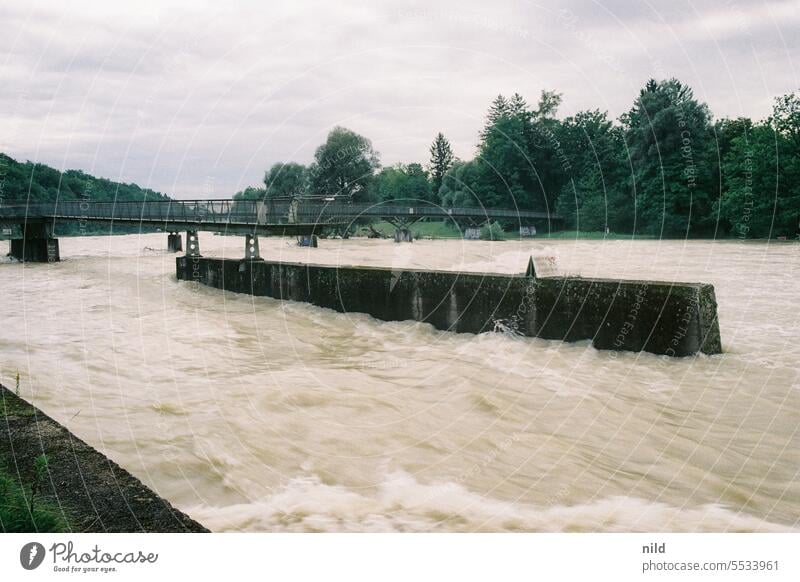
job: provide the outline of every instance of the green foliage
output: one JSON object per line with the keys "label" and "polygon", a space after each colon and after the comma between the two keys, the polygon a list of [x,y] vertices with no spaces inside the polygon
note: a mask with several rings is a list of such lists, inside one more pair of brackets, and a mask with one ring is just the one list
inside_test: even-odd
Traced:
{"label": "green foliage", "polygon": [[439,192],[446,174],[454,162],[454,157],[450,143],[440,131],[436,137],[430,148],[430,156],[429,169],[431,177],[431,186],[433,194],[438,201]]}
{"label": "green foliage", "polygon": [[650,235],[622,234],[618,233],[607,233],[603,231],[556,231],[558,232],[542,233],[541,238],[549,239],[570,240],[621,240],[644,239],[653,239],[654,237]]}
{"label": "green foliage", "polygon": [[606,228],[615,231],[629,231],[633,225],[633,206],[626,183],[626,160],[624,156],[624,143],[621,130],[609,120],[606,113],[597,110],[580,112],[564,121],[560,130],[561,144],[566,152],[570,178],[560,191],[555,210],[565,219],[566,227],[580,230],[605,232]]}
{"label": "green foliage", "polygon": [[[431,238],[454,238],[459,239],[463,238],[463,230],[452,221],[420,221],[411,226],[411,231],[414,239]],[[379,221],[370,225],[375,231],[380,233],[386,238],[391,238],[396,230],[396,226],[384,221]],[[360,234],[365,236],[369,231],[364,229]]]}
{"label": "green foliage", "polygon": [[794,153],[800,148],[800,96],[796,93],[791,93],[777,98],[776,97],[773,108],[773,114],[770,118],[769,121],[777,133],[789,143]]}
{"label": "green foliage", "polygon": [[248,187],[234,194],[233,199],[236,200],[264,200],[267,196],[267,189],[263,188],[253,187]]}
{"label": "green foliage", "polygon": [[461,199],[478,198],[473,204],[488,207],[516,208],[546,212],[552,212],[556,198],[566,178],[567,163],[559,136],[560,123],[555,117],[561,98],[560,94],[543,91],[536,110],[530,109],[521,95],[515,93],[509,100],[500,94],[493,102],[487,114],[486,124],[481,134],[478,156],[471,166],[455,167],[453,172],[446,176],[440,193],[444,203],[455,204]]}
{"label": "green foliage", "polygon": [[425,171],[420,164],[413,163],[407,165],[399,164],[385,168],[379,173],[376,179],[376,187],[379,200],[403,200],[407,202],[423,201],[436,201],[432,195],[431,184]]}
{"label": "green foliage", "polygon": [[479,191],[474,188],[479,188],[483,170],[478,159],[469,162],[455,161],[450,169],[445,175],[442,186],[439,193],[441,204],[447,207],[477,207],[484,202]]}
{"label": "green foliage", "polygon": [[48,464],[49,460],[46,454],[43,454],[36,457],[34,461],[35,474],[36,476],[35,483],[37,486],[43,482],[46,473],[48,468]]}
{"label": "green foliage", "polygon": [[266,187],[266,193],[267,197],[298,197],[304,195],[308,188],[308,171],[306,167],[298,163],[290,162],[288,163],[276,163],[267,171],[264,180]]}
{"label": "green foliage", "polygon": [[506,234],[501,225],[497,222],[489,222],[480,229],[480,240],[501,241],[506,239]]}
{"label": "green foliage", "polygon": [[374,150],[370,140],[346,128],[336,127],[329,134],[325,143],[317,148],[314,161],[309,170],[310,192],[316,195],[352,197],[353,201],[365,201],[371,199],[373,192],[374,172],[379,166],[379,156]]}
{"label": "green foliage", "polygon": [[[56,532],[66,531],[67,527],[57,510],[42,502],[33,502],[41,486],[36,483],[31,486],[31,491],[27,492],[25,487],[5,473],[0,470],[0,531],[7,533]],[[47,461],[45,455],[40,455],[35,462],[37,481],[43,480],[47,469]]]}
{"label": "green foliage", "polygon": [[567,227],[584,232],[612,232],[667,237],[727,235],[763,237],[796,235],[800,218],[800,97],[793,93],[776,99],[773,115],[759,125],[746,118],[717,121],[713,126],[708,107],[695,98],[691,89],[674,78],[664,81],[650,80],[638,95],[631,109],[616,122],[600,111],[582,111],[561,121],[556,117],[562,96],[553,92],[542,92],[536,108],[530,108],[518,93],[509,98],[500,95],[491,103],[475,160],[456,163],[445,173],[439,193],[443,205],[517,208],[560,213]]}
{"label": "green foliage", "polygon": [[651,79],[641,91],[632,108],[622,119],[632,168],[631,185],[635,193],[637,216],[637,230],[661,236],[676,237],[703,235],[713,231],[713,212],[713,145],[708,107],[695,99],[692,90],[674,78],[660,83]]}
{"label": "green foliage", "polygon": [[[2,204],[6,205],[54,202],[58,200],[86,200],[106,202],[121,201],[158,200],[169,200],[167,196],[135,184],[121,183],[89,175],[79,170],[69,170],[62,172],[46,165],[30,162],[19,162],[7,155],[0,153],[0,175],[3,179],[2,194]],[[80,228],[78,224],[65,223],[56,225],[56,234],[77,234]],[[82,231],[88,234],[107,233],[110,228],[106,226],[93,226],[87,229],[85,225]],[[133,226],[114,225],[113,232],[138,232],[140,228]]]}
{"label": "green foliage", "polygon": [[766,121],[744,129],[733,139],[722,164],[722,173],[724,181],[724,192],[718,206],[721,219],[726,222],[732,236],[743,238],[763,238],[781,236],[792,237],[797,233],[800,220],[800,132],[798,125],[798,100],[796,96],[790,95],[776,99],[772,116]]}
{"label": "green foliage", "polygon": [[[558,92],[542,91],[536,106],[529,106],[521,95],[497,96],[489,107],[474,160],[456,161],[448,140],[439,132],[431,146],[428,172],[418,163],[393,165],[379,172],[379,157],[369,139],[343,127],[335,127],[315,152],[314,162],[307,168],[297,163],[276,163],[265,173],[264,188],[247,188],[233,195],[236,200],[260,200],[273,196],[300,196],[306,194],[351,197],[355,202],[377,200],[424,200],[450,207],[515,208],[561,214],[565,227],[583,233],[621,233],[658,237],[695,237],[716,236],[796,238],[800,224],[800,95],[792,93],[776,98],[771,117],[756,123],[746,118],[713,121],[707,106],[696,99],[691,89],[676,79],[647,81],[628,112],[615,121],[599,110],[580,111],[562,120],[557,117],[562,98]],[[161,194],[130,184],[120,184],[72,170],[61,172],[40,164],[20,163],[0,153],[0,175],[4,176],[2,204],[76,199],[111,200],[167,199]]]}

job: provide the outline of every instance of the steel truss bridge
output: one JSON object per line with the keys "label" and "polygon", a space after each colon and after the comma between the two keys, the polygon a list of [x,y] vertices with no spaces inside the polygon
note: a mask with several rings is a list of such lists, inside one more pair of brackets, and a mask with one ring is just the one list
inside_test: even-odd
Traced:
{"label": "steel truss bridge", "polygon": [[514,222],[522,226],[534,224],[549,225],[560,220],[558,216],[546,213],[512,209],[448,208],[425,202],[403,203],[397,201],[376,203],[355,203],[335,198],[308,197],[299,199],[274,198],[263,201],[222,199],[216,200],[173,200],[106,202],[78,200],[60,201],[53,203],[0,206],[0,223],[50,222],[75,221],[113,223],[159,228],[169,231],[190,230],[204,230],[248,234],[314,234],[329,229],[334,231],[353,227],[360,223],[383,219],[401,229],[421,220],[451,220],[463,226],[476,226],[492,221]]}

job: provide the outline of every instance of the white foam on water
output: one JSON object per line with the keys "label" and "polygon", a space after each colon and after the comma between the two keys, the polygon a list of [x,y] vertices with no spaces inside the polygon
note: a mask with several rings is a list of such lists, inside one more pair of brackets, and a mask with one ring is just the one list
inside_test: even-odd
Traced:
{"label": "white foam on water", "polygon": [[225,506],[199,505],[181,508],[214,531],[302,531],[399,532],[475,531],[488,532],[520,531],[533,532],[781,532],[800,531],[784,525],[771,523],[713,503],[685,508],[637,498],[618,496],[569,505],[534,506],[484,497],[454,482],[423,484],[404,471],[395,471],[388,474],[373,492],[355,491],[342,486],[326,484],[315,474],[296,477],[270,497],[252,502]]}

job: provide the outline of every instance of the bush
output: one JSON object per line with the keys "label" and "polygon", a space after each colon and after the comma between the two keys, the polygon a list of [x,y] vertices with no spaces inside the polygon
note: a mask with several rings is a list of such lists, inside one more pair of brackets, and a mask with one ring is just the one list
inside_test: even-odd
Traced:
{"label": "bush", "polygon": [[484,240],[501,241],[506,239],[506,234],[501,225],[497,222],[489,222],[480,229],[480,239]]}

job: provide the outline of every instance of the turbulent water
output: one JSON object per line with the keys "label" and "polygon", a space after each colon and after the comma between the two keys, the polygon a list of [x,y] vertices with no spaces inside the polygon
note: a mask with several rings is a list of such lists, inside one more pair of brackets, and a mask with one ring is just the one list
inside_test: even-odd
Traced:
{"label": "turbulent water", "polygon": [[[166,234],[60,239],[63,262],[54,265],[0,263],[0,381],[11,387],[19,370],[23,395],[125,467],[174,504],[214,530],[293,531],[770,531],[800,528],[800,332],[798,325],[800,246],[793,244],[657,241],[531,241],[521,242],[423,241],[407,244],[368,240],[322,241],[320,249],[300,249],[288,239],[262,239],[262,254],[271,258],[313,262],[500,272],[523,272],[530,254],[554,256],[561,272],[580,275],[710,282],[716,286],[724,355],[674,359],[647,354],[600,352],[587,343],[569,344],[501,334],[451,334],[416,322],[386,323],[359,314],[342,314],[303,304],[232,294],[175,279],[175,255],[166,253]],[[201,233],[202,252],[209,256],[242,257],[243,239]]]}

